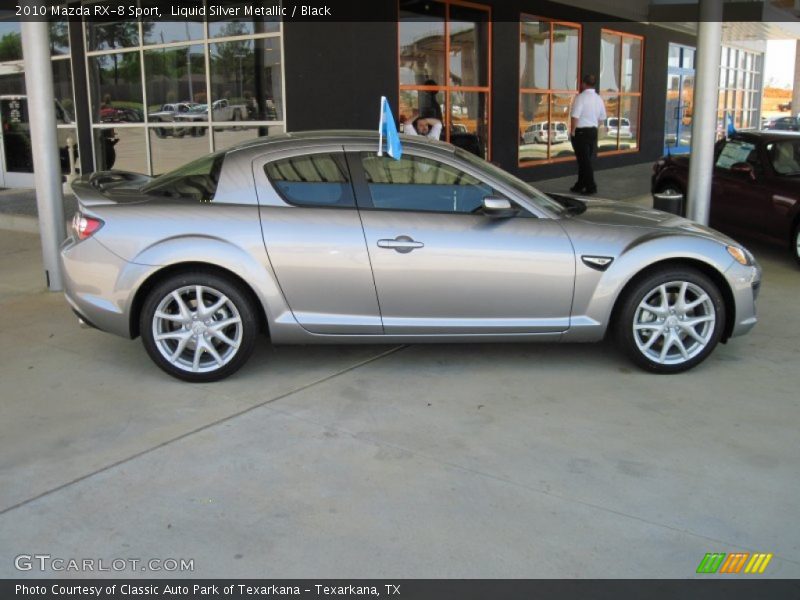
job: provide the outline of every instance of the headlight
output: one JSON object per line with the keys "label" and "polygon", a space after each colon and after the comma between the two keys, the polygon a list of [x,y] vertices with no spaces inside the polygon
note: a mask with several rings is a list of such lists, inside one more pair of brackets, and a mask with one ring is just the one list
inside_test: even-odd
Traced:
{"label": "headlight", "polygon": [[751,256],[749,252],[742,248],[735,246],[728,245],[726,248],[728,252],[736,261],[742,265],[747,266],[751,266],[753,263],[752,254]]}

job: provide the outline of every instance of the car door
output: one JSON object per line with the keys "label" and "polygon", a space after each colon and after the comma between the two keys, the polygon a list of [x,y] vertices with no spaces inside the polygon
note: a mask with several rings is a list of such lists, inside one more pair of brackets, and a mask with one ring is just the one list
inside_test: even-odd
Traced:
{"label": "car door", "polygon": [[[756,144],[738,139],[731,139],[722,142],[715,163],[712,185],[712,197],[710,221],[712,226],[726,231],[739,232],[759,231],[763,224],[766,201],[766,194],[762,179],[764,171]],[[752,165],[754,180],[748,173],[735,171],[731,168],[740,162]]]}
{"label": "car door", "polygon": [[502,190],[483,181],[480,172],[460,161],[420,149],[405,152],[401,160],[377,156],[374,150],[348,152],[383,322],[385,334],[490,334],[553,333],[568,330],[574,285],[575,261],[571,242],[561,226],[551,218],[540,218],[523,208],[512,218],[494,218],[479,213],[484,197],[502,195]]}
{"label": "car door", "polygon": [[310,332],[325,334],[379,334],[383,332],[369,258],[342,147],[338,145],[297,149],[264,155],[253,161],[253,170],[257,191],[261,224],[266,251],[282,292],[297,322]]}
{"label": "car door", "polygon": [[800,173],[800,140],[789,136],[785,139],[772,140],[764,145],[764,159],[766,166],[763,185],[766,197],[766,201],[763,230],[765,236],[784,243],[789,239],[794,225],[793,218],[797,213],[797,206],[800,201],[800,185],[798,185],[798,173]]}

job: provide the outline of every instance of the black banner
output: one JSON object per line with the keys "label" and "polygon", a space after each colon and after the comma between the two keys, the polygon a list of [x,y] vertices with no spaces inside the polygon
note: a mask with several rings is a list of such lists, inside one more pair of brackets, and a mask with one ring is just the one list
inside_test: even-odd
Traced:
{"label": "black banner", "polygon": [[[162,21],[245,20],[259,19],[270,20],[320,22],[347,22],[386,21],[387,6],[391,6],[396,17],[400,5],[397,1],[383,2],[375,0],[97,0],[0,0],[0,18],[23,21],[48,21],[79,20],[97,22],[110,22],[122,20]],[[796,21],[797,17],[789,9],[764,12],[764,2],[737,2],[724,4],[723,20],[727,22],[756,22],[765,20],[765,14],[771,22]],[[685,2],[680,4],[653,5],[647,22],[696,21],[700,19],[698,3]],[[549,3],[559,7],[559,17],[578,22],[600,21],[604,22],[625,21],[621,18],[584,9]],[[500,0],[483,0],[484,5],[491,6]]]}
{"label": "black banner", "polygon": [[776,600],[800,598],[800,580],[719,579],[711,580],[405,580],[140,580],[67,579],[63,580],[43,580],[4,580],[0,582],[0,597],[4,600],[30,598],[45,600],[83,600],[91,598],[105,600],[144,598],[152,600],[219,600],[242,599],[365,600],[375,598],[386,598],[398,600],[516,600],[520,599],[603,600],[645,599],[650,600],[673,599],[688,600],[718,598],[730,600],[765,598]]}

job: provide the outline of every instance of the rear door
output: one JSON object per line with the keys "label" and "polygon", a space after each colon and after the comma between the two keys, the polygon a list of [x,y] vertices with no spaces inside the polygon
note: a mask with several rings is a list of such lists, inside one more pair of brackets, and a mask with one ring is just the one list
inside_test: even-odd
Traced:
{"label": "rear door", "polygon": [[574,253],[568,236],[555,220],[538,217],[523,209],[511,218],[493,218],[479,213],[484,196],[502,196],[502,192],[480,179],[480,174],[463,164],[420,149],[405,152],[401,160],[377,156],[374,149],[347,153],[358,195],[358,202],[386,334],[478,334],[559,333],[569,328],[575,274]]}
{"label": "rear door", "polygon": [[261,224],[266,250],[280,287],[297,321],[309,332],[327,334],[379,334],[383,332],[372,273],[361,224],[342,147],[333,145],[274,153],[260,157],[252,163],[260,208]]}

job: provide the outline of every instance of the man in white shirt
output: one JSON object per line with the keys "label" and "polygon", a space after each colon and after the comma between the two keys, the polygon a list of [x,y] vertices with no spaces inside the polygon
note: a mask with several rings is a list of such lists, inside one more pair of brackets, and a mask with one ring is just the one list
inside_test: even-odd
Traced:
{"label": "man in white shirt", "polygon": [[439,140],[442,132],[442,123],[439,119],[431,117],[426,118],[420,117],[415,119],[412,123],[405,123],[403,129],[403,133],[410,135],[419,135],[424,136],[430,139]]}
{"label": "man in white shirt", "polygon": [[574,100],[571,113],[570,137],[578,165],[578,181],[569,191],[585,194],[595,194],[597,190],[593,172],[592,159],[597,147],[598,128],[607,117],[603,100],[595,91],[596,79],[594,75],[588,74],[583,77],[581,85],[581,92]]}

